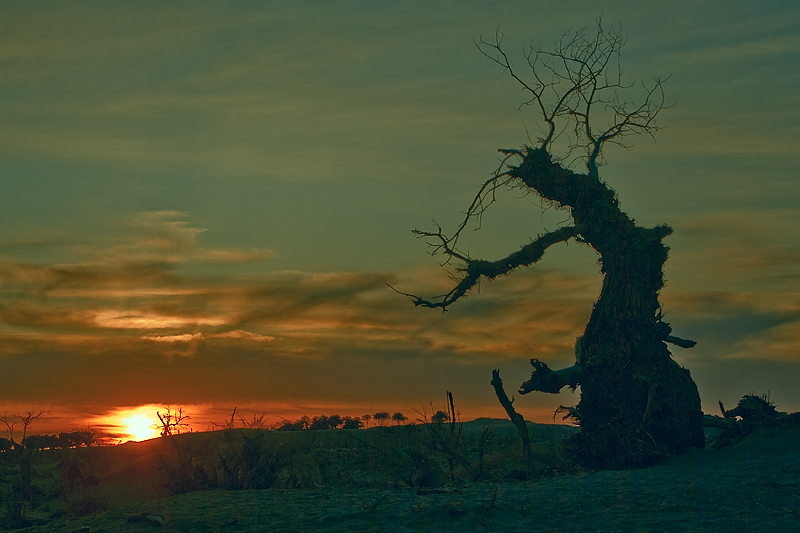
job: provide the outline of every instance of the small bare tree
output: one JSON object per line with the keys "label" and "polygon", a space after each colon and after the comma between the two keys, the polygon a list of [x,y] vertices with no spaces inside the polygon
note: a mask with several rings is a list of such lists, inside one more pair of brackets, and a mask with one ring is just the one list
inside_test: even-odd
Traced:
{"label": "small bare tree", "polygon": [[28,430],[32,423],[43,416],[51,413],[50,408],[34,407],[24,412],[20,412],[11,414],[5,413],[0,419],[6,427],[9,434],[13,450],[17,457],[20,468],[19,476],[15,492],[19,505],[12,506],[11,519],[16,520],[24,518],[28,502],[32,495],[32,468],[31,464],[33,447],[26,445],[26,441]]}
{"label": "small bare tree", "polygon": [[[5,413],[0,419],[6,427],[14,448],[22,448],[29,428],[32,423],[43,416],[52,412],[49,408],[38,407],[34,407],[23,413],[15,413],[11,414]],[[15,434],[19,435],[19,440],[15,439]]]}
{"label": "small bare tree", "polygon": [[[662,78],[638,85],[625,83],[618,58],[626,39],[620,29],[606,30],[599,19],[595,31],[567,32],[551,50],[532,45],[526,53],[528,75],[524,76],[513,67],[502,46],[503,34],[498,30],[493,40],[480,39],[475,45],[518,83],[529,98],[521,105],[532,108],[540,120],[540,138],[521,149],[501,149],[502,161],[493,176],[483,183],[455,232],[446,236],[438,225],[434,231],[413,230],[417,236],[427,239],[432,254],[443,253],[446,262],[460,262],[455,286],[444,295],[428,299],[405,293],[418,306],[445,310],[484,279],[491,280],[539,261],[550,246],[572,239],[593,248],[599,255],[604,285],[583,334],[575,343],[576,364],[555,372],[538,359],[531,359],[533,374],[520,390],[521,395],[535,391],[557,393],[565,386],[582,389],[580,404],[565,411],[581,425],[581,431],[573,442],[575,454],[584,464],[595,467],[620,467],[644,464],[661,457],[704,445],[703,422],[698,391],[689,374],[672,359],[665,341],[688,349],[695,342],[672,336],[670,325],[663,320],[658,294],[663,284],[662,268],[669,250],[661,241],[673,231],[667,224],[644,229],[620,209],[615,192],[600,176],[604,148],[610,144],[627,147],[627,137],[640,134],[653,135],[659,128],[655,119],[666,106]],[[493,261],[475,259],[459,249],[458,242],[463,230],[473,221],[478,223],[495,200],[497,190],[512,187],[537,194],[548,205],[566,211],[574,222],[542,235],[506,257]],[[584,174],[571,169],[578,163],[585,165]],[[512,416],[511,401],[503,404]],[[634,101],[627,99],[632,92],[639,92]],[[497,374],[492,384],[502,384]]]}
{"label": "small bare tree", "polygon": [[[164,412],[157,411],[156,413],[159,420],[159,429],[162,437],[171,436],[189,430],[189,422],[190,416],[183,412],[182,407],[176,411],[167,406]],[[231,417],[231,427],[232,427],[235,410]]]}

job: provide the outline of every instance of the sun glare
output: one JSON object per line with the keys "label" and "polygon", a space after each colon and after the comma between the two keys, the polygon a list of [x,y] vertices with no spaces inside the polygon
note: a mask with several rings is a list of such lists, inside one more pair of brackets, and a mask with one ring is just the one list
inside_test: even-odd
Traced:
{"label": "sun glare", "polygon": [[122,420],[123,424],[123,431],[127,433],[131,440],[136,441],[140,441],[158,437],[159,433],[155,426],[155,421],[147,416],[139,414]]}

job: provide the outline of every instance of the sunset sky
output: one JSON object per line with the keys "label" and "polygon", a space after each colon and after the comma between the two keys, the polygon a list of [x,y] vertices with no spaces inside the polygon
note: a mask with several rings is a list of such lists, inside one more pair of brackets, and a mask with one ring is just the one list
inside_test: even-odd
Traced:
{"label": "sunset sky", "polygon": [[[288,418],[334,412],[349,416],[389,409],[410,415],[429,401],[439,406],[450,389],[464,418],[505,416],[488,381],[498,367],[510,393],[529,377],[531,356],[560,368],[574,363],[573,346],[588,318],[601,283],[594,251],[573,243],[552,247],[539,264],[483,286],[447,313],[417,308],[385,285],[427,296],[447,291],[452,282],[411,229],[454,228],[478,187],[498,165],[496,148],[519,148],[536,129],[535,115],[517,109],[525,97],[511,78],[477,51],[472,40],[502,29],[506,51],[523,73],[523,49],[531,43],[550,46],[568,29],[592,26],[599,15],[608,26],[621,24],[628,40],[620,61],[630,82],[672,75],[664,89],[675,106],[663,112],[655,141],[637,137],[631,150],[608,149],[601,177],[618,192],[622,208],[644,226],[669,223],[674,229],[661,302],[676,335],[699,342],[691,351],[671,346],[675,359],[693,373],[706,412],[718,413],[717,400],[731,407],[744,393],[768,393],[780,410],[800,410],[800,110],[800,5],[795,1],[506,1],[418,1],[193,2],[3,1],[0,13],[0,413],[34,405],[51,407],[52,418],[33,430],[94,426],[113,433],[116,417],[165,405],[185,406],[198,430],[223,420],[234,407]],[[481,232],[466,232],[463,247],[473,256],[496,260],[564,221],[564,212],[545,211],[535,197],[509,191],[486,214]],[[532,421],[549,421],[557,405],[578,403],[578,394],[518,396],[515,406]]]}

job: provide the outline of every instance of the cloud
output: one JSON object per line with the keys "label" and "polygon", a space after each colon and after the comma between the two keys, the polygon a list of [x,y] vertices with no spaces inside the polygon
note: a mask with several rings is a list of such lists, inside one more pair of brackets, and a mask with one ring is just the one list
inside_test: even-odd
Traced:
{"label": "cloud", "polygon": [[144,339],[151,340],[158,342],[189,342],[195,340],[199,340],[203,339],[203,333],[196,333],[194,334],[166,335],[167,336],[147,336],[143,337]]}
{"label": "cloud", "polygon": [[96,312],[95,321],[100,328],[149,330],[156,329],[176,329],[220,325],[224,324],[224,319],[217,317],[202,317],[172,316],[143,311],[139,312],[124,310],[104,310]]}
{"label": "cloud", "polygon": [[709,358],[720,359],[741,358],[755,360],[768,360],[788,362],[800,362],[800,306],[797,293],[773,294],[742,291],[695,291],[687,293],[672,293],[662,298],[667,314],[667,319],[672,325],[677,335],[688,337],[698,342],[697,348],[680,353],[682,357],[698,361]]}
{"label": "cloud", "polygon": [[266,335],[261,335],[242,330],[234,330],[214,335],[213,338],[228,339],[238,339],[246,341],[259,342],[271,342],[275,340],[275,337]]}
{"label": "cloud", "polygon": [[697,347],[679,354],[683,357],[700,363],[704,358],[766,360],[787,362],[800,361],[800,294],[797,289],[800,277],[800,211],[793,209],[740,210],[712,212],[683,219],[675,225],[674,245],[667,266],[668,278],[673,279],[662,292],[662,302],[677,335],[691,338],[699,342]]}
{"label": "cloud", "polygon": [[91,250],[101,263],[119,264],[154,263],[162,262],[169,264],[174,264],[192,261],[210,263],[232,263],[250,261],[272,257],[276,254],[270,249],[253,250],[205,248],[198,243],[198,237],[207,229],[194,226],[188,220],[188,213],[177,211],[153,211],[139,213],[127,220],[127,225],[133,229],[134,235],[129,242],[98,250]]}
{"label": "cloud", "polygon": [[[445,313],[417,308],[385,285],[423,294],[442,294],[451,283],[440,269],[417,270],[402,276],[385,272],[336,272],[268,271],[258,276],[198,276],[177,268],[205,256],[199,241],[202,230],[188,223],[186,214],[160,211],[130,218],[133,235],[129,240],[102,250],[88,246],[84,250],[91,259],[70,265],[33,264],[5,258],[0,263],[0,279],[5,296],[0,313],[0,358],[13,369],[48,360],[48,368],[66,368],[73,362],[92,376],[132,375],[141,391],[126,391],[127,402],[159,389],[141,384],[148,372],[173,371],[214,388],[219,397],[248,393],[267,398],[289,389],[272,381],[282,376],[310,395],[331,391],[330,372],[341,372],[341,380],[361,366],[383,374],[398,369],[454,369],[516,364],[533,357],[547,360],[553,367],[572,363],[575,338],[582,333],[600,288],[600,276],[582,277],[536,266],[486,284]],[[668,286],[662,300],[676,334],[698,340],[698,348],[675,354],[682,360],[740,358],[796,361],[800,313],[794,292],[762,293],[743,290],[736,285],[744,272],[760,278],[792,264],[778,259],[792,250],[794,238],[785,242],[780,227],[792,225],[797,213],[785,210],[772,217],[767,213],[748,213],[743,218],[720,213],[684,222],[679,233],[698,244],[679,248],[677,268],[694,268],[701,263],[718,286],[701,290]],[[269,375],[270,392],[237,382],[236,368]],[[735,260],[735,252],[755,241],[764,260],[756,264]],[[188,385],[176,385],[166,398],[192,394]],[[715,270],[721,261],[731,271]]]}
{"label": "cloud", "polygon": [[[582,277],[535,266],[483,285],[445,313],[417,308],[385,285],[429,295],[446,292],[451,283],[440,269],[420,269],[401,276],[385,272],[322,272],[278,271],[243,277],[195,275],[164,259],[157,265],[139,259],[145,249],[151,262],[163,250],[186,262],[196,256],[198,231],[175,212],[133,218],[149,230],[130,241],[70,266],[16,262],[6,257],[0,264],[0,280],[5,296],[0,312],[0,357],[4,370],[21,378],[2,392],[4,398],[83,402],[104,398],[115,404],[224,401],[346,398],[355,403],[367,401],[371,395],[427,397],[438,386],[484,386],[490,368],[502,367],[511,381],[528,377],[524,363],[531,357],[543,359],[555,367],[572,363],[575,338],[582,333],[600,287],[600,276]],[[684,267],[701,263],[720,286],[697,290],[666,288],[662,301],[676,334],[699,341],[697,348],[675,352],[680,363],[704,368],[710,361],[767,360],[788,363],[798,360],[800,315],[797,294],[745,291],[737,284],[743,272],[761,276],[790,264],[777,261],[742,266],[727,255],[740,248],[726,245],[725,239],[750,239],[763,234],[761,254],[783,254],[768,244],[784,242],[779,228],[797,215],[789,210],[772,219],[766,214],[751,213],[730,232],[731,217],[719,214],[684,223],[685,235],[718,244],[685,247]],[[713,270],[714,260],[731,263],[729,276]],[[402,374],[403,391],[390,376]]]}
{"label": "cloud", "polygon": [[758,289],[776,293],[793,292],[800,281],[800,271],[797,267],[800,262],[800,209],[749,209],[743,208],[735,211],[722,211],[684,218],[674,225],[676,242],[671,251],[667,269],[671,277],[693,281],[700,290],[711,287],[725,290],[746,286],[750,291]]}
{"label": "cloud", "polygon": [[17,260],[12,257],[0,256],[0,280],[6,287],[16,286],[24,290],[24,284],[30,284],[40,290],[67,289],[71,287],[84,287],[88,289],[134,287],[130,290],[144,291],[157,289],[140,286],[148,282],[163,291],[178,282],[171,271],[183,264],[241,263],[274,257],[275,253],[268,249],[207,248],[198,242],[198,236],[207,230],[190,224],[187,213],[175,211],[155,211],[135,214],[124,221],[124,226],[128,228],[128,235],[113,235],[107,243],[99,240],[90,244],[72,244],[70,251],[80,256],[81,260],[71,263],[39,264]]}
{"label": "cloud", "polygon": [[[574,341],[586,322],[600,282],[540,269],[531,269],[485,285],[446,314],[414,308],[408,300],[387,288],[387,283],[436,294],[450,283],[439,269],[414,272],[402,279],[388,272],[318,272],[280,271],[242,277],[194,275],[177,267],[203,256],[197,238],[203,232],[186,222],[186,214],[159,211],[131,218],[135,237],[107,248],[83,247],[87,260],[68,265],[38,264],[5,258],[0,263],[0,288],[7,297],[0,311],[0,359],[6,371],[22,377],[19,383],[1,393],[12,399],[36,394],[59,401],[79,402],[102,397],[114,402],[203,401],[193,391],[198,387],[219,398],[323,397],[364,369],[366,384],[344,395],[362,399],[371,394],[396,371],[480,373],[485,365],[546,357],[555,364],[571,362]],[[155,376],[171,376],[160,387]],[[433,387],[433,377],[427,376],[421,383]]]}
{"label": "cloud", "polygon": [[[347,358],[347,353],[386,353],[398,345],[417,353],[473,364],[479,361],[547,356],[569,363],[575,339],[584,326],[599,288],[599,278],[592,280],[538,268],[484,285],[444,316],[435,311],[418,309],[386,286],[403,281],[386,272],[324,272],[276,271],[248,277],[193,275],[183,267],[216,259],[238,261],[271,255],[270,251],[225,250],[202,247],[200,237],[206,230],[191,223],[189,214],[178,211],[153,211],[124,218],[127,237],[112,237],[106,247],[92,242],[75,248],[81,259],[71,264],[43,264],[4,258],[0,261],[0,290],[10,297],[0,313],[8,339],[6,353],[29,349],[45,349],[49,341],[56,350],[82,350],[96,354],[113,351],[128,353],[143,349],[167,358],[178,355],[192,358],[205,348],[262,346],[273,356],[291,359]],[[446,292],[451,282],[439,269],[415,272],[402,283],[428,294]]]}

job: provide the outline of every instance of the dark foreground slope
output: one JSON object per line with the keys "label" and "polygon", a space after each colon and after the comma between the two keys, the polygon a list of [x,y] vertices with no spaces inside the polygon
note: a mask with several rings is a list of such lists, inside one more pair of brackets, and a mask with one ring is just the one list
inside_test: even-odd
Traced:
{"label": "dark foreground slope", "polygon": [[591,531],[695,531],[800,530],[800,428],[779,430],[759,430],[736,445],[717,452],[697,450],[659,466],[639,470],[588,472],[522,481],[462,483],[434,488],[315,488],[229,491],[217,490],[193,492],[130,505],[75,519],[57,518],[44,525],[25,529],[29,531],[347,531],[522,531],[540,530]]}

